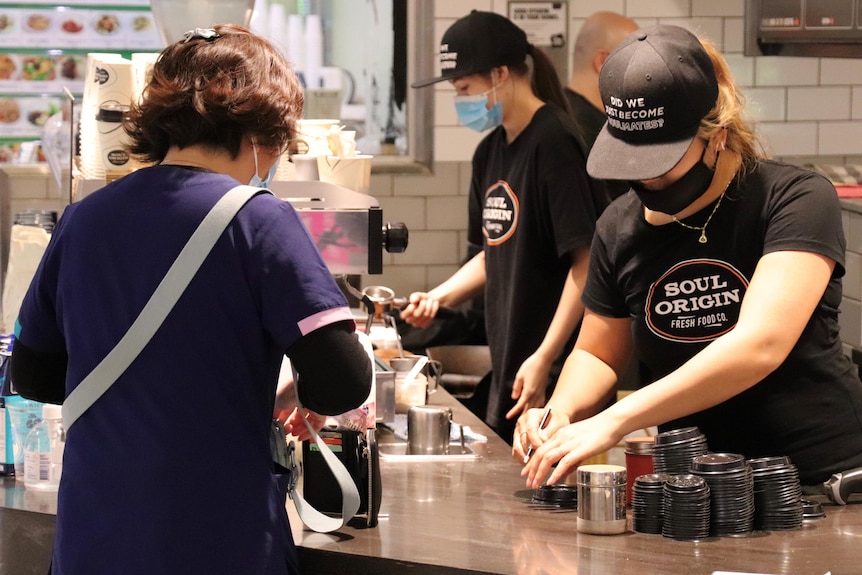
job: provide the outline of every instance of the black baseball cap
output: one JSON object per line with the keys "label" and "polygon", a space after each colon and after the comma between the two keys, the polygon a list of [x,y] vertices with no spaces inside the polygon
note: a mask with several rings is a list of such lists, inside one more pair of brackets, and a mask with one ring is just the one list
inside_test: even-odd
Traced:
{"label": "black baseball cap", "polygon": [[718,87],[714,67],[708,54],[698,38],[686,29],[671,25],[658,25],[633,32],[609,55],[600,72],[599,87],[607,120],[590,151],[587,164],[587,172],[596,179],[645,180],[661,176],[671,170],[688,150],[699,129],[701,120],[715,107],[718,96]]}
{"label": "black baseball cap", "polygon": [[498,66],[520,64],[526,60],[528,45],[526,33],[509,19],[497,13],[473,10],[470,14],[459,19],[448,28],[442,37],[439,55],[441,75],[412,83],[410,87],[417,88],[425,87],[432,84],[473,74],[486,72]]}

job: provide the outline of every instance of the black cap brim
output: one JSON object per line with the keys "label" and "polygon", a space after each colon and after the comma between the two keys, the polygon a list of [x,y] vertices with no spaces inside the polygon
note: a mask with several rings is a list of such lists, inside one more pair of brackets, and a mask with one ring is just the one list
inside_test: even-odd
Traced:
{"label": "black cap brim", "polygon": [[637,181],[653,179],[662,176],[673,168],[685,154],[697,134],[697,129],[691,135],[679,140],[661,143],[629,143],[615,137],[610,133],[606,122],[592,146],[587,162],[587,171],[590,176],[597,179]]}
{"label": "black cap brim", "polygon": [[449,77],[441,76],[414,82],[410,84],[411,88],[421,88],[425,87],[447,80],[452,79]]}

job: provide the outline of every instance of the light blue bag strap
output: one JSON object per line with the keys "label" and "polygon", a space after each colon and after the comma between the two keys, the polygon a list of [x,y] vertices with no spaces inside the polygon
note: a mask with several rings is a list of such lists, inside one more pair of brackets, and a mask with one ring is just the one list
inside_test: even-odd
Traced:
{"label": "light blue bag strap", "polygon": [[[288,495],[294,502],[298,514],[305,525],[314,531],[322,533],[330,532],[345,526],[348,522],[357,512],[361,503],[359,492],[355,482],[343,463],[338,458],[310,424],[302,412],[302,418],[321,454],[337,482],[342,494],[342,509],[340,518],[326,515],[319,511],[309,504],[295,488],[295,482]],[[373,350],[370,339],[367,335],[361,332],[357,332],[357,336],[368,354],[373,366]],[[299,376],[291,363],[297,402],[301,411],[304,409],[301,404],[298,393]],[[372,388],[373,390],[375,374],[372,368]],[[371,503],[369,498],[369,508]]]}
{"label": "light blue bag strap", "polygon": [[309,430],[315,443],[338,484],[342,495],[342,508],[340,517],[329,516],[319,511],[306,501],[298,490],[292,489],[288,495],[294,502],[298,515],[306,526],[316,532],[325,533],[342,528],[356,515],[361,503],[359,492],[355,482],[345,466],[308,422],[304,416],[302,419]]}
{"label": "light blue bag strap", "polygon": [[246,185],[239,185],[228,191],[214,206],[197,227],[135,321],[120,341],[66,398],[62,406],[63,424],[66,430],[100,397],[111,387],[140,353],[164,321],[219,238],[235,215],[253,196],[267,190]]}

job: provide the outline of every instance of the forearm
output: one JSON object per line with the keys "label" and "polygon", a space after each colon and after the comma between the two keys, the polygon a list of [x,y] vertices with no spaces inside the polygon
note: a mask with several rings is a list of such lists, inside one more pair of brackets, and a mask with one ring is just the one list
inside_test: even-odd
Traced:
{"label": "forearm", "polygon": [[607,415],[614,420],[623,434],[661,424],[718,405],[757,384],[777,367],[786,353],[764,351],[767,346],[762,335],[737,329],[717,339],[672,373],[633,393],[609,408]]}
{"label": "forearm", "polygon": [[547,407],[566,416],[570,422],[578,421],[596,414],[606,407],[615,393],[617,378],[613,369],[605,363],[587,351],[576,349],[567,358],[553,394],[547,403]]}
{"label": "forearm", "polygon": [[613,318],[601,316],[586,310],[582,326],[574,349],[567,359],[549,405],[565,414],[570,421],[578,421],[596,414],[604,408],[614,396],[619,376],[629,363],[632,351],[631,320],[627,318]]}
{"label": "forearm", "polygon": [[573,255],[574,260],[568,274],[554,315],[543,340],[534,354],[541,356],[549,365],[562,353],[567,342],[584,316],[584,306],[581,300],[581,296],[587,275],[589,259],[589,248],[585,247],[576,251]]}
{"label": "forearm", "polygon": [[477,254],[462,266],[448,279],[435,288],[428,292],[428,296],[439,301],[440,305],[448,307],[453,307],[478,295],[483,291],[486,283],[485,256],[484,251]]}

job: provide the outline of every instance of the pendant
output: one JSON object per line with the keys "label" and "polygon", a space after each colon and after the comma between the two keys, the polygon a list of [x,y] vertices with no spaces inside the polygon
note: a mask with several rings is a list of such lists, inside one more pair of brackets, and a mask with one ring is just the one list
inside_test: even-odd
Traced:
{"label": "pendant", "polygon": [[702,230],[702,232],[699,238],[698,242],[701,244],[706,244],[708,241],[707,237],[705,233],[705,230]]}

